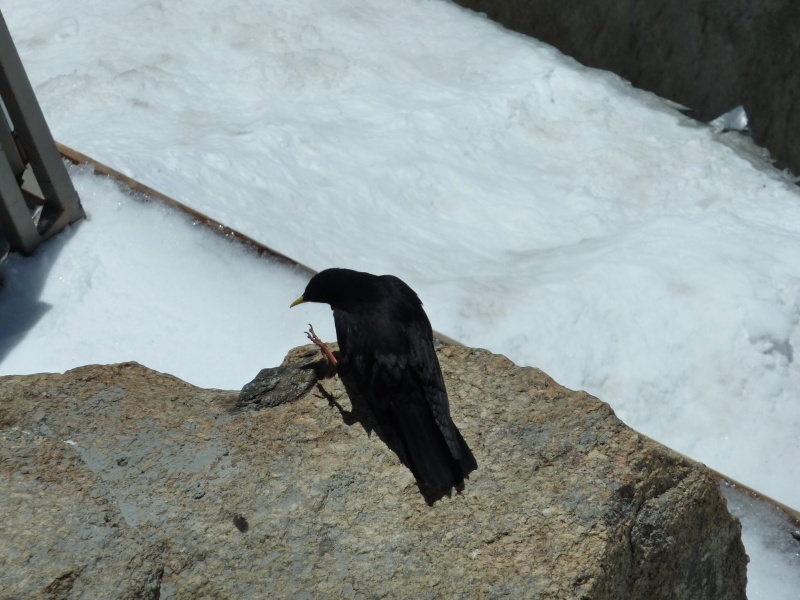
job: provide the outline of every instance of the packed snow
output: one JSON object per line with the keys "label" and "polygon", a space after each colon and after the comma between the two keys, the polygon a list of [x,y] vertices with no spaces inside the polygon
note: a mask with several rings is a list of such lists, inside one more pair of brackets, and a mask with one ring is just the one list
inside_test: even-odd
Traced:
{"label": "packed snow", "polygon": [[[764,154],[739,134],[697,123],[611,74],[584,68],[542,43],[513,33],[443,0],[410,0],[401,4],[364,0],[201,0],[194,2],[55,0],[46,9],[27,0],[9,0],[1,7],[55,138],[316,269],[338,266],[399,275],[421,295],[435,329],[464,343],[505,354],[519,364],[537,366],[568,387],[586,390],[608,402],[628,425],[790,506],[800,507],[798,368],[793,351],[800,341],[800,192],[788,175],[771,167]],[[171,211],[141,201],[83,168],[70,170],[89,217],[26,259],[13,255],[2,267],[1,315],[16,315],[0,332],[0,374],[60,371],[83,364],[135,360],[202,386],[237,389],[298,344],[309,321],[323,338],[334,338],[329,309],[315,306],[287,309],[304,287],[306,276],[265,261],[198,228]],[[745,541],[751,554],[749,598],[796,598],[800,583],[800,546],[783,546],[777,564],[754,528]]]}

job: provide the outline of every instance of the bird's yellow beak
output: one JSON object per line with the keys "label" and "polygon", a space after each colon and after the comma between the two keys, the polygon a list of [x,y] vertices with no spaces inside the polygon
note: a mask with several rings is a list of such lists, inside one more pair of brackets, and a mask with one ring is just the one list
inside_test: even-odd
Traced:
{"label": "bird's yellow beak", "polygon": [[293,302],[290,306],[290,308],[305,302],[305,300],[303,296],[301,296]]}

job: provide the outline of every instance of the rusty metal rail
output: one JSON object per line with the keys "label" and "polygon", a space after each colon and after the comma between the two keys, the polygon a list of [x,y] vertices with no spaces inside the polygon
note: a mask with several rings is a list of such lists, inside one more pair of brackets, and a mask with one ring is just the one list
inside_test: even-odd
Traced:
{"label": "rusty metal rail", "polygon": [[[243,245],[255,251],[258,255],[270,258],[285,266],[304,272],[310,276],[314,275],[317,271],[214,219],[98,161],[63,144],[56,142],[56,146],[64,159],[76,165],[88,165],[92,167],[95,174],[109,177],[147,198],[155,199],[170,207],[187,215],[195,222],[206,227],[211,231],[229,240]],[[445,344],[452,345],[461,345],[458,341],[435,331],[434,336]]]}
{"label": "rusty metal rail", "polygon": [[189,216],[193,221],[206,227],[218,235],[246,246],[254,251],[260,256],[266,256],[276,260],[281,263],[313,275],[316,271],[238,231],[221,223],[178,201],[90,157],[63,144],[56,142],[58,150],[63,158],[76,165],[88,165],[92,167],[95,174],[110,177],[134,191],[148,198],[154,199]]}

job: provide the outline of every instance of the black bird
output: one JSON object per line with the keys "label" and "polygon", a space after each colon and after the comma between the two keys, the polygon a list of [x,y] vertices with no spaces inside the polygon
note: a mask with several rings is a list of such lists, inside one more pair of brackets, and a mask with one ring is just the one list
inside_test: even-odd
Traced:
{"label": "black bird", "polygon": [[391,275],[378,275],[337,268],[322,271],[311,279],[302,295],[291,306],[306,302],[321,302],[331,305],[340,349],[339,363],[311,329],[308,336],[323,349],[340,374],[351,378],[365,399],[387,441],[413,473],[423,491],[463,490],[464,478],[478,466],[475,458],[450,416],[448,397],[440,367],[434,348],[432,327],[416,293],[400,279]]}

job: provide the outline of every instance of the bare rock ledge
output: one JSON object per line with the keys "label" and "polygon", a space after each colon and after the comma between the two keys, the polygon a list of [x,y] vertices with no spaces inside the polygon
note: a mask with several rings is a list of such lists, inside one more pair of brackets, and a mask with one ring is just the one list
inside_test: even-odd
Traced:
{"label": "bare rock ledge", "polygon": [[0,598],[22,598],[370,598],[745,599],[746,560],[738,522],[728,511],[717,484],[708,469],[640,436],[617,419],[608,405],[587,394],[564,389],[538,369],[518,367],[505,358],[476,348],[446,347],[439,354],[451,398],[453,417],[480,462],[463,492],[427,506],[410,473],[376,435],[368,435],[338,378],[316,379],[321,357],[312,346],[293,349],[281,367],[269,370],[242,393],[198,388],[135,363],[80,367],[66,373],[0,377]]}

